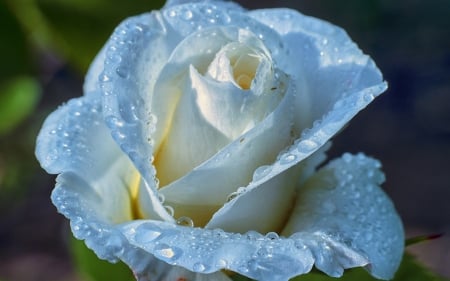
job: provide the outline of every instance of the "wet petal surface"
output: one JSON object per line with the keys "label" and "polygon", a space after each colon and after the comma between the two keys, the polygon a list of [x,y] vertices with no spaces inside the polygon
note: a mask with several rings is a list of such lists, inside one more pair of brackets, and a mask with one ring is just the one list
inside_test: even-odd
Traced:
{"label": "wet petal surface", "polygon": [[[380,186],[384,181],[384,175],[379,169],[381,164],[377,161],[361,154],[355,155],[346,154],[341,158],[333,161],[313,175],[300,189],[297,196],[296,206],[283,232],[284,235],[289,235],[306,230],[313,233],[327,236],[367,256],[368,262],[367,269],[376,277],[384,279],[392,278],[400,262],[403,253],[404,235],[401,221],[392,203],[385,193],[381,190]],[[332,276],[340,276],[343,271],[335,271],[329,264],[323,263],[315,266]]]}

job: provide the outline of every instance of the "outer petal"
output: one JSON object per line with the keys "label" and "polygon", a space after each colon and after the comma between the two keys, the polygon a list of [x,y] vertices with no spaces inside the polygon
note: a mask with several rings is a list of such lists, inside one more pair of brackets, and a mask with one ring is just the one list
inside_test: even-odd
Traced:
{"label": "outer petal", "polygon": [[[327,272],[338,272],[344,267],[360,266],[372,263],[374,273],[381,277],[376,260],[370,260],[370,253],[353,245],[346,245],[339,237],[329,234],[317,232],[316,225],[305,227],[289,239],[279,238],[274,234],[264,236],[255,233],[241,234],[224,233],[223,231],[181,227],[174,224],[157,221],[135,221],[118,225],[115,217],[106,216],[104,210],[114,211],[111,206],[121,206],[114,202],[123,202],[128,194],[122,191],[121,183],[116,181],[108,190],[96,189],[91,187],[101,186],[105,179],[101,177],[96,181],[87,181],[77,174],[77,167],[84,167],[88,158],[84,144],[96,144],[88,139],[91,134],[100,133],[105,130],[99,121],[98,112],[88,103],[76,100],[49,117],[39,138],[37,155],[49,172],[63,172],[52,195],[52,199],[59,211],[69,218],[75,236],[80,239],[86,239],[86,244],[95,251],[99,257],[113,261],[120,259],[127,263],[141,280],[157,280],[164,277],[169,270],[166,263],[180,266],[194,272],[209,274],[224,268],[229,269],[259,280],[286,280],[297,275],[309,272],[314,263]],[[63,144],[58,142],[64,140],[64,134],[51,137],[53,128],[61,128],[61,132],[66,131],[73,141],[84,148],[77,153],[80,157],[68,162],[61,160],[62,153],[68,153]],[[76,122],[77,118],[81,118],[95,130],[80,129]],[[98,162],[94,160],[84,172],[106,170],[96,166]],[[108,192],[108,201],[100,201],[102,192]],[[49,147],[61,149],[52,154],[48,152]],[[108,137],[102,145],[94,148],[101,149],[107,146]],[[82,117],[76,117],[76,112]],[[72,145],[72,150],[78,146]]]}
{"label": "outer petal", "polygon": [[103,111],[104,117],[114,139],[120,147],[131,159],[150,188],[156,193],[156,184],[154,178],[155,171],[151,164],[153,151],[150,136],[154,129],[155,117],[149,113],[145,100],[148,100],[158,74],[168,57],[175,43],[166,38],[166,30],[164,22],[158,12],[153,13],[127,19],[118,27],[105,46],[106,52],[103,74],[98,78],[103,98]]}
{"label": "outer petal", "polygon": [[[227,281],[231,280],[222,272],[217,272],[209,274],[200,274],[165,262],[128,242],[124,235],[123,226],[115,224],[110,220],[102,218],[102,214],[100,209],[98,200],[92,200],[90,192],[80,192],[79,188],[85,187],[78,177],[72,177],[67,173],[58,177],[58,182],[52,194],[52,201],[57,206],[58,210],[70,220],[73,233],[76,238],[85,240],[86,245],[90,248],[95,251],[99,258],[114,262],[121,260],[129,265],[138,281],[145,281],[186,280],[201,281],[210,280]],[[143,241],[150,241],[154,239],[155,232],[142,231],[137,237]]]}
{"label": "outer petal", "polygon": [[[303,183],[306,179],[312,175],[318,165],[322,163],[326,158],[325,152],[331,145],[327,145],[300,164],[257,186],[250,188],[240,188],[239,191],[232,193],[229,199],[234,198],[228,202],[214,214],[213,218],[208,223],[205,228],[218,228],[230,231],[243,233],[250,230],[266,233],[270,231],[275,231],[280,232],[288,219],[294,203],[297,185]],[[261,177],[270,172],[270,166],[262,166],[256,170],[253,176],[253,181],[257,180]]]}
{"label": "outer petal", "polygon": [[[342,247],[349,247],[365,254],[369,262],[367,269],[376,277],[384,279],[390,279],[398,267],[403,254],[404,242],[404,235],[401,221],[391,201],[379,187],[384,180],[384,176],[379,169],[380,163],[361,154],[354,156],[346,153],[342,158],[333,161],[311,177],[300,190],[297,196],[296,206],[282,234],[288,235],[306,230],[314,234],[327,236],[342,243]],[[331,276],[340,276],[345,265],[339,271],[333,264],[323,263],[316,263],[317,267]]]}
{"label": "outer petal", "polygon": [[226,2],[221,0],[168,0],[165,5],[164,8],[167,8],[171,6],[175,6],[179,5],[196,3],[201,2],[199,3],[208,1],[211,2],[216,2],[214,3],[220,2],[220,5],[223,6],[229,7],[230,9],[243,10],[239,5],[233,2],[229,1]]}
{"label": "outer petal", "polygon": [[[300,136],[291,147],[283,152],[279,159],[290,160],[282,162],[278,161],[271,166],[271,172],[257,182],[253,182],[252,185],[258,185],[297,164],[318,149],[340,130],[351,119],[377,96],[383,92],[387,87],[373,61],[361,52],[342,29],[320,20],[304,16],[294,10],[284,9],[272,9],[249,12],[251,16],[273,28],[279,33],[289,56],[283,58],[281,53],[275,57],[283,70],[293,77],[298,83],[298,93],[295,108],[302,109],[296,111],[295,122],[295,130]],[[295,63],[287,59],[295,57],[299,61]]]}
{"label": "outer petal", "polygon": [[[134,209],[138,194],[138,182],[134,179],[138,178],[138,173],[131,162],[112,139],[107,128],[103,122],[100,102],[91,96],[72,100],[66,105],[61,107],[47,118],[37,140],[36,155],[42,166],[50,173],[61,174],[58,178],[59,181],[73,183],[72,188],[90,198],[91,202],[96,202],[97,215],[105,221],[112,223],[119,223],[133,219],[138,210]],[[153,202],[147,205],[148,216],[157,219],[167,219],[164,215],[164,209],[155,194],[146,193],[144,197]]]}

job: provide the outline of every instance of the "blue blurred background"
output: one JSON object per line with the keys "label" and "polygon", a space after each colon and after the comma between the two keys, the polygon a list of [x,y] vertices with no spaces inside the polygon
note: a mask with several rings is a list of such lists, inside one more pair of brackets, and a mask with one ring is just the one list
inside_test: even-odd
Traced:
{"label": "blue blurred background", "polygon": [[[450,0],[421,0],[346,0],[261,1],[237,0],[246,8],[283,7],[295,8],[305,14],[325,19],[344,28],[359,46],[377,62],[390,86],[389,90],[355,118],[350,124],[334,141],[334,145],[330,153],[332,157],[341,155],[344,151],[357,152],[362,151],[381,160],[387,177],[384,187],[393,200],[405,223],[408,237],[425,234],[447,233],[439,239],[407,248],[436,273],[450,278],[450,138]],[[0,280],[18,281],[45,280],[51,281],[68,280],[78,281],[85,280],[76,273],[68,246],[71,242],[67,221],[57,214],[49,198],[55,179],[42,171],[34,157],[35,138],[45,117],[59,105],[70,98],[82,95],[83,76],[90,62],[118,23],[126,17],[161,7],[164,1],[136,0],[124,1],[89,0],[1,0],[0,5]]]}

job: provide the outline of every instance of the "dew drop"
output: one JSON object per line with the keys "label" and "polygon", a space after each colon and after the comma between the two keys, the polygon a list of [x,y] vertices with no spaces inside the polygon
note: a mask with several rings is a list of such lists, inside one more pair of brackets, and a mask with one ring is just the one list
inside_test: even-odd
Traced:
{"label": "dew drop", "polygon": [[193,15],[192,11],[188,10],[186,10],[183,15],[183,19],[188,20],[192,19]]}
{"label": "dew drop", "polygon": [[171,17],[175,17],[176,15],[176,11],[172,10],[169,12],[169,16]]}
{"label": "dew drop", "polygon": [[154,252],[156,256],[164,260],[173,261],[178,259],[182,254],[182,250],[178,248],[174,247],[170,247],[169,245],[165,244],[159,244],[154,247]]}
{"label": "dew drop", "polygon": [[161,234],[161,230],[158,228],[150,224],[142,224],[136,229],[136,233],[135,238],[136,242],[144,244],[151,242],[157,239]]}
{"label": "dew drop", "polygon": [[174,208],[168,205],[164,205],[164,207],[166,211],[169,215],[173,217],[174,215]]}
{"label": "dew drop", "polygon": [[348,153],[346,153],[343,155],[343,159],[346,163],[350,163],[352,160],[352,155]]}
{"label": "dew drop", "polygon": [[219,259],[216,264],[216,267],[221,268],[226,268],[228,264],[226,260],[222,259]]}
{"label": "dew drop", "polygon": [[262,236],[260,233],[259,233],[255,231],[249,231],[245,233],[245,237],[249,240],[256,240],[263,237]]}
{"label": "dew drop", "polygon": [[233,193],[229,194],[226,200],[226,202],[229,202],[233,200],[241,194],[238,192],[231,192]]}
{"label": "dew drop", "polygon": [[297,157],[295,156],[297,155],[291,154],[286,154],[282,156],[280,160],[280,164],[289,164],[294,161],[295,161]]}
{"label": "dew drop", "polygon": [[374,95],[370,93],[365,93],[367,94],[364,94],[363,98],[365,102],[370,102],[374,100]]}
{"label": "dew drop", "polygon": [[264,165],[256,169],[253,175],[253,181],[257,181],[257,180],[261,179],[271,172],[272,167],[268,165]]}
{"label": "dew drop", "polygon": [[306,250],[307,248],[307,246],[302,242],[298,240],[295,240],[294,245],[297,249],[302,250]]}
{"label": "dew drop", "polygon": [[[165,201],[165,197],[164,194],[160,193],[158,193],[157,196],[158,196],[158,200],[162,203],[166,202]],[[155,178],[155,183],[157,179],[158,178]]]}
{"label": "dew drop", "polygon": [[194,225],[194,223],[192,219],[186,216],[182,216],[177,219],[176,223],[181,226],[193,227]]}
{"label": "dew drop", "polygon": [[196,272],[204,272],[206,270],[206,266],[204,264],[200,263],[195,263],[193,266],[193,271]]}
{"label": "dew drop", "polygon": [[279,239],[279,235],[275,232],[269,232],[264,236],[267,238],[273,240]]}
{"label": "dew drop", "polygon": [[110,81],[110,77],[107,75],[105,74],[100,77],[100,81],[105,82],[106,82]]}
{"label": "dew drop", "polygon": [[116,73],[117,73],[119,77],[123,78],[127,78],[128,76],[128,70],[126,68],[122,67],[118,67],[117,69],[116,67]]}
{"label": "dew drop", "polygon": [[297,149],[299,152],[308,153],[317,148],[318,146],[319,145],[315,142],[311,140],[303,140],[298,143]]}

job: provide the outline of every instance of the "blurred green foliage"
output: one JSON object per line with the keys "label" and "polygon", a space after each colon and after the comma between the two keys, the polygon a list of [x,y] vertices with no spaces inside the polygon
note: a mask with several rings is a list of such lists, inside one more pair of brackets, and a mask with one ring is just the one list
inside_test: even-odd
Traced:
{"label": "blurred green foliage", "polygon": [[[0,46],[0,123],[0,190],[3,194],[0,198],[0,210],[6,210],[20,195],[25,193],[38,166],[33,153],[36,136],[45,116],[54,108],[57,95],[49,92],[48,86],[56,77],[61,68],[68,68],[82,76],[97,53],[117,25],[126,17],[159,8],[164,4],[163,0],[151,1],[145,0],[119,1],[113,2],[106,0],[0,0],[0,35],[2,39]],[[41,102],[47,102],[44,107]]]}
{"label": "blurred green foliage", "polygon": [[0,59],[1,63],[0,68],[0,83],[5,80],[7,80],[17,75],[29,74],[32,62],[30,51],[27,46],[27,36],[22,30],[20,24],[11,12],[6,5],[6,2],[0,0],[0,35],[2,39],[0,45]]}
{"label": "blurred green foliage", "polygon": [[40,88],[36,80],[30,77],[18,77],[6,82],[0,86],[0,91],[2,94],[0,97],[0,136],[4,135],[11,131],[19,124],[30,114],[35,110],[40,94]]}
{"label": "blurred green foliage", "polygon": [[85,72],[91,61],[117,25],[126,17],[159,8],[163,5],[164,1],[160,0],[152,1],[143,0],[123,1],[116,1],[113,3],[107,0],[98,0],[94,1],[82,0],[7,0],[8,6],[19,21],[24,32],[27,33],[36,44],[43,48],[51,48],[83,72]]}
{"label": "blurred green foliage", "polygon": [[116,264],[112,264],[106,261],[101,260],[97,257],[93,251],[87,248],[83,241],[78,240],[72,237],[71,244],[72,253],[73,255],[75,264],[81,276],[88,281],[131,281],[135,280],[131,271],[124,263],[120,262]]}

